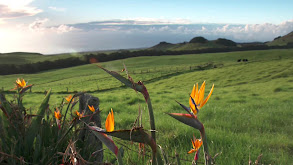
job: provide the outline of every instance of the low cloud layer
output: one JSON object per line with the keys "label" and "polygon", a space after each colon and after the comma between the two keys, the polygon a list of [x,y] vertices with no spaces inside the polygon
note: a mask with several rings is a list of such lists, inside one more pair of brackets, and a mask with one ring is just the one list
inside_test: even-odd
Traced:
{"label": "low cloud layer", "polygon": [[[50,20],[46,18],[42,19],[36,19],[35,21],[28,25],[28,28],[33,32],[43,33],[47,34],[50,33],[52,35],[53,32],[60,34],[69,32],[73,31],[77,31],[80,29],[75,28],[75,27],[62,24],[57,26],[52,27],[48,27],[47,28],[46,23]],[[26,30],[26,27],[22,27],[24,26],[20,27],[24,30]]]}
{"label": "low cloud layer", "polygon": [[246,24],[248,25],[240,24],[178,24],[173,22],[163,21],[152,21],[120,20],[116,20],[112,21],[103,21],[86,23],[70,25],[87,32],[87,33],[101,31],[115,32],[119,31],[122,33],[126,33],[130,35],[135,33],[150,34],[154,34],[158,33],[163,34],[184,36],[186,35],[192,37],[197,36],[201,36],[205,37],[209,39],[214,39],[222,37],[234,40],[238,42],[265,41],[273,40],[276,36],[285,35],[293,30],[293,20],[286,21],[280,24],[272,24],[268,23],[262,24]]}
{"label": "low cloud layer", "polygon": [[[177,43],[187,41],[197,36],[202,36],[210,40],[213,40],[219,38],[226,38],[238,42],[272,41],[275,37],[286,35],[293,30],[293,20],[289,20],[280,24],[269,24],[271,23],[262,24],[191,24],[186,20],[167,21],[163,20],[147,19],[125,20],[119,20],[101,21],[76,24],[63,24],[55,26],[46,26],[50,20],[45,18],[43,19],[37,19],[29,25],[22,25],[17,31],[19,32],[12,31],[13,35],[7,35],[7,40],[1,44],[5,50],[0,50],[0,52],[19,51],[33,51],[48,54],[72,52],[118,49],[139,48],[152,46],[162,41]],[[26,46],[21,41],[28,37],[30,40],[26,40]],[[15,51],[15,47],[19,48]],[[7,45],[10,43],[13,45]]]}

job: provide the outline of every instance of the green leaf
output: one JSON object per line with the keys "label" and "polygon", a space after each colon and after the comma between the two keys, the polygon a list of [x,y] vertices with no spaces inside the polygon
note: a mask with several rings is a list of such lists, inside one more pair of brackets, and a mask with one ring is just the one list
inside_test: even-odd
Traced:
{"label": "green leaf", "polygon": [[37,121],[34,123],[39,124],[40,124],[43,117],[47,108],[48,108],[49,104],[48,103],[50,98],[51,92],[51,88],[47,93],[47,94],[41,104],[38,110],[36,115],[38,115],[35,121]]}
{"label": "green leaf", "polygon": [[192,114],[188,114],[176,113],[166,113],[169,115],[179,121],[183,123],[199,130],[201,130],[203,127],[202,123],[196,118],[198,117]]}
{"label": "green leaf", "polygon": [[137,127],[130,130],[120,130],[109,132],[107,132],[103,130],[102,129],[97,132],[99,132],[112,136],[119,138],[123,140],[126,140],[135,142],[148,144],[152,149],[155,153],[156,151],[156,144],[152,137],[148,134],[146,133],[142,127]]}
{"label": "green leaf", "polygon": [[117,158],[118,154],[118,148],[115,144],[114,141],[105,134],[101,132],[101,128],[94,126],[88,126],[92,131],[97,138],[99,138],[99,140],[105,144],[115,155]]}
{"label": "green leaf", "polygon": [[39,158],[41,154],[42,142],[40,141],[42,141],[39,133],[35,138],[34,141],[34,149],[33,158],[33,162],[37,163],[38,162],[40,161],[40,158]]}
{"label": "green leaf", "polygon": [[140,80],[138,83],[135,83],[132,78],[128,75],[128,79],[122,76],[116,72],[112,71],[110,71],[100,66],[97,67],[99,67],[118,80],[127,86],[135,90],[136,91],[137,91],[141,92],[144,96],[146,100],[149,98],[149,95],[146,89],[146,88]]}
{"label": "green leaf", "polygon": [[[3,126],[3,121],[2,121],[2,114],[0,114],[0,138],[3,139],[5,137],[6,133],[4,132],[5,130]],[[1,141],[0,141],[1,142]],[[1,143],[0,143],[1,144]]]}
{"label": "green leaf", "polygon": [[7,101],[4,95],[5,94],[0,93],[0,100],[1,104],[0,107],[5,116],[8,118],[11,113],[12,113],[12,109],[11,106]]}
{"label": "green leaf", "polygon": [[37,112],[37,116],[32,122],[31,126],[30,126],[26,136],[25,139],[26,142],[25,147],[25,154],[30,155],[32,154],[33,142],[38,132],[41,125],[41,121],[45,113],[45,111],[48,107],[48,104],[51,92],[51,88],[47,93]]}

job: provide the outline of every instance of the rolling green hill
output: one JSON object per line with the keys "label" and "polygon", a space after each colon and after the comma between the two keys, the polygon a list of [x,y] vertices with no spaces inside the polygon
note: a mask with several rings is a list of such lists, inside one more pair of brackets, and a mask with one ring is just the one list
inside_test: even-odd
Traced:
{"label": "rolling green hill", "polygon": [[4,53],[0,54],[0,64],[13,64],[17,65],[33,63],[41,62],[46,61],[54,61],[60,59],[64,59],[72,57],[82,57],[82,55],[78,53],[70,54],[71,53],[59,55],[45,55],[38,53],[17,52],[11,52],[13,53]]}
{"label": "rolling green hill", "polygon": [[[233,52],[170,56],[139,57],[113,61],[98,64],[108,69],[116,71],[126,76],[124,72],[120,72],[124,62],[134,81],[142,80],[148,89],[153,105],[156,123],[158,143],[162,146],[172,162],[176,162],[174,156],[176,151],[182,159],[182,164],[190,164],[194,155],[186,154],[192,147],[190,140],[193,135],[199,137],[199,133],[190,127],[182,124],[165,114],[167,112],[184,112],[175,100],[187,105],[190,93],[194,83],[201,83],[206,80],[206,96],[213,83],[216,87],[209,101],[200,111],[198,118],[204,123],[209,143],[210,154],[222,153],[216,159],[217,164],[229,164],[233,165],[248,164],[249,156],[253,162],[262,152],[261,164],[292,164],[293,144],[293,119],[293,94],[293,49],[276,49],[274,50]],[[143,96],[126,87],[93,64],[55,70],[34,74],[24,74],[0,76],[0,87],[7,91],[14,87],[13,82],[18,78],[24,78],[30,84],[34,84],[32,92],[23,97],[26,107],[32,106],[32,111],[37,109],[45,90],[52,88],[53,94],[50,101],[50,110],[61,103],[61,98],[79,91],[85,91],[100,98],[100,105],[102,120],[104,122],[109,109],[113,108],[115,116],[115,129],[130,129],[137,116],[139,108],[143,110],[143,126],[149,131],[147,107],[143,100]],[[144,160],[137,154],[137,144],[126,144],[132,151],[125,147],[124,161],[145,164],[148,157]],[[111,159],[111,153],[106,151],[105,158]],[[199,162],[203,162],[203,155],[202,150],[199,157]],[[248,59],[248,62],[237,62],[238,59]],[[13,94],[7,94],[8,98],[13,98]]]}
{"label": "rolling green hill", "polygon": [[293,30],[292,32],[286,35],[281,37],[281,36],[276,38],[272,41],[267,43],[267,45],[272,46],[284,46],[291,45],[292,47],[293,43]]}

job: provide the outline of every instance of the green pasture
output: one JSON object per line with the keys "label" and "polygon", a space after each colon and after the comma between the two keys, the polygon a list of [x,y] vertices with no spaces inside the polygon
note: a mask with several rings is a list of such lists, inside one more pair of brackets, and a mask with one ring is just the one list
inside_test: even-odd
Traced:
{"label": "green pasture", "polygon": [[[126,87],[95,65],[100,65],[110,70],[126,75],[125,71],[121,72],[124,62],[128,70],[134,81],[142,80],[147,88],[153,105],[157,132],[157,140],[167,154],[170,162],[175,162],[175,152],[179,154],[182,164],[191,164],[194,154],[186,154],[192,147],[191,140],[192,136],[200,137],[198,131],[175,120],[164,113],[171,112],[186,113],[175,101],[176,100],[188,106],[189,95],[195,82],[200,84],[206,80],[206,96],[214,83],[215,85],[214,91],[209,101],[201,110],[198,115],[199,120],[205,125],[211,156],[221,153],[216,159],[217,164],[248,164],[249,156],[253,162],[262,153],[261,164],[273,164],[284,165],[293,164],[293,101],[293,49],[274,50],[254,51],[168,56],[140,57],[95,64],[86,65],[69,68],[48,71],[35,74],[24,74],[0,76],[0,86],[5,92],[14,87],[14,83],[17,78],[23,78],[30,84],[34,84],[32,91],[24,96],[24,103],[27,108],[32,107],[32,114],[44,97],[44,91],[52,88],[52,94],[50,102],[51,109],[58,105],[65,96],[83,91],[99,97],[102,120],[104,122],[111,107],[114,111],[115,121],[115,129],[131,129],[140,109],[143,111],[143,125],[146,130],[150,130],[147,107],[141,94]],[[138,153],[138,144],[132,143],[127,143],[123,160],[128,164],[145,164],[149,157],[140,157]],[[106,149],[105,160],[110,160],[115,157]],[[202,149],[198,162],[204,162]],[[237,62],[238,59],[248,59],[248,62]],[[7,97],[12,99],[14,94],[8,93]],[[118,139],[114,139],[119,144],[123,143]],[[151,155],[148,149],[146,155]]]}

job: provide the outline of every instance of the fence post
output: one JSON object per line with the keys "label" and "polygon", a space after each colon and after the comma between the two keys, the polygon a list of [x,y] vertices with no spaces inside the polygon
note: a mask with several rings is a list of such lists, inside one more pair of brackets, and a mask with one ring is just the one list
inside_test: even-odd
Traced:
{"label": "fence post", "polygon": [[[92,106],[96,109],[96,113],[90,118],[84,121],[87,123],[93,122],[96,126],[101,127],[101,122],[99,108],[99,98],[93,96],[88,94],[84,94],[79,97],[79,103],[80,101],[79,107],[79,111],[82,112],[84,111],[84,114],[87,115],[91,115],[94,113],[89,110],[88,105]],[[94,148],[95,151],[99,151],[94,157],[97,162],[103,162],[103,149],[102,142],[92,133],[86,128],[87,129],[81,129],[80,133],[79,134],[79,138],[82,142],[82,143],[85,147],[83,148]],[[85,124],[84,127],[86,127]]]}

